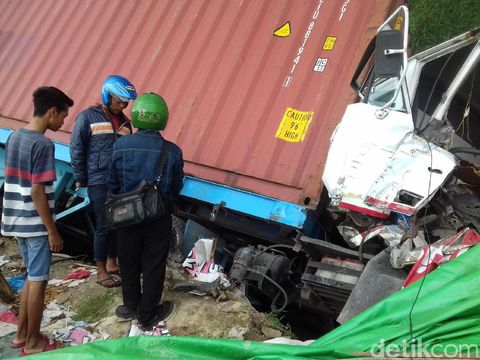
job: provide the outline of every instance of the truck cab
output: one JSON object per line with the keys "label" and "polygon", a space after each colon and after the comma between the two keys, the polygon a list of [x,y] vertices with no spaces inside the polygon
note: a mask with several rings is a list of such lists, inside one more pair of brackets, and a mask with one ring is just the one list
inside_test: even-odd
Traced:
{"label": "truck cab", "polygon": [[[372,45],[365,54],[351,82],[361,101],[348,106],[345,114],[333,135],[323,179],[334,205],[342,209],[354,211],[376,218],[388,218],[392,211],[409,216],[414,215],[430,201],[435,194],[446,182],[460,160],[478,162],[478,140],[474,134],[475,118],[478,114],[478,107],[475,95],[478,91],[475,81],[475,67],[479,59],[478,29],[462,35],[407,59],[408,10],[402,7],[380,27]],[[403,31],[391,28],[389,24],[396,16],[395,24],[399,24]]]}

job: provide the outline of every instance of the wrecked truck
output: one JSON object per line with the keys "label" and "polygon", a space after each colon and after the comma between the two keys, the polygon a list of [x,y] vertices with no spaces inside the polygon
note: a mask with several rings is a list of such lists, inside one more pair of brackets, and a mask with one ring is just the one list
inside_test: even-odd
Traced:
{"label": "wrecked truck", "polygon": [[[433,239],[442,238],[465,225],[478,226],[478,134],[471,119],[478,118],[478,95],[470,53],[478,46],[478,31],[473,31],[436,48],[408,59],[408,11],[404,7],[386,20],[397,1],[288,1],[184,1],[162,2],[148,1],[110,4],[109,12],[102,11],[102,3],[91,1],[78,3],[35,0],[17,7],[9,3],[0,15],[1,40],[5,50],[0,58],[0,77],[5,85],[0,90],[0,141],[3,145],[11,131],[24,125],[30,109],[28,94],[45,81],[66,91],[77,102],[61,132],[46,134],[55,141],[57,180],[54,185],[56,219],[66,241],[67,252],[91,246],[93,217],[88,210],[88,196],[82,189],[76,190],[70,164],[68,142],[76,113],[95,102],[104,76],[118,72],[130,78],[140,92],[153,91],[163,95],[170,107],[170,122],[163,135],[183,148],[186,177],[174,221],[175,243],[184,257],[199,238],[217,238],[215,262],[222,265],[229,274],[232,285],[242,288],[254,305],[269,312],[300,309],[302,314],[319,313],[331,327],[353,293],[386,295],[399,289],[406,275],[404,270],[392,268],[384,240],[372,231],[393,233],[397,253],[409,254],[402,238],[408,230],[419,245],[420,228]],[[57,23],[33,22],[35,13],[53,7],[61,20]],[[378,300],[370,297],[358,307],[347,306],[349,317]],[[445,116],[462,132],[449,131]],[[48,49],[58,49],[63,57],[52,57]],[[451,84],[460,84],[450,92],[453,102],[445,95]],[[103,14],[100,28],[94,25],[97,14]],[[456,149],[448,145],[448,136],[457,141]],[[318,317],[302,316],[320,326]],[[125,39],[125,47],[116,46],[118,38]],[[407,265],[399,256],[396,267]],[[100,158],[98,166],[109,166]],[[434,112],[443,103],[443,112]],[[358,97],[362,100],[349,106]]]}
{"label": "wrecked truck", "polygon": [[[329,210],[337,220],[336,227],[343,240],[361,253],[373,247],[380,251],[366,267],[337,320],[343,323],[388,295],[424,276],[438,259],[477,243],[480,220],[480,140],[477,121],[480,115],[478,77],[480,57],[480,28],[473,29],[444,43],[408,58],[408,9],[403,6],[381,25],[359,64],[351,83],[361,101],[348,106],[342,119],[333,134],[322,179],[329,195]],[[415,264],[413,271],[405,278],[407,266]]]}

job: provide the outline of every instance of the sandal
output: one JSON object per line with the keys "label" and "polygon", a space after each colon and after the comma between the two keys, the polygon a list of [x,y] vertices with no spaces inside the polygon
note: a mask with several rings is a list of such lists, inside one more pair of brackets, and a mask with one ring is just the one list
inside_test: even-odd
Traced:
{"label": "sandal", "polygon": [[111,274],[111,275],[102,280],[96,281],[96,283],[106,288],[110,288],[117,287],[121,285],[121,279],[119,276]]}
{"label": "sandal", "polygon": [[18,349],[24,347],[26,343],[26,340],[19,342],[14,342],[13,339],[10,343],[10,348],[14,349]]}
{"label": "sandal", "polygon": [[[26,340],[19,342],[15,342],[13,339],[10,343],[10,347],[14,349],[19,349],[25,346],[26,342]],[[42,337],[48,340],[48,337],[46,335],[42,334],[41,335]]]}
{"label": "sandal", "polygon": [[20,352],[20,356],[25,356],[42,352],[51,351],[63,347],[56,344],[55,340],[48,338],[43,349],[39,352],[27,353],[23,347]]}

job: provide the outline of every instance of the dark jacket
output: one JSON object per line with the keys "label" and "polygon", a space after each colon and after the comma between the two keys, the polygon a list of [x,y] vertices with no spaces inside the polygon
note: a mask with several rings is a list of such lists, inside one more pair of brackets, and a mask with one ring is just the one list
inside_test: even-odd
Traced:
{"label": "dark jacket", "polygon": [[113,150],[113,145],[120,135],[127,135],[132,133],[132,128],[130,122],[123,114],[119,116],[120,120],[119,129],[114,131],[110,118],[104,111],[101,105],[93,106],[83,111],[77,116],[71,137],[70,150],[71,163],[76,181],[83,183],[89,186],[96,185],[107,184],[109,172],[108,170]]}
{"label": "dark jacket", "polygon": [[[114,145],[110,171],[109,186],[109,190],[115,194],[128,192],[132,190],[143,180],[150,182],[156,181],[159,171],[161,152],[163,147],[166,142],[158,131],[140,129],[137,133],[119,139]],[[183,186],[183,157],[181,149],[173,143],[169,142],[169,151],[160,185],[162,197],[168,207],[171,207],[178,196]]]}

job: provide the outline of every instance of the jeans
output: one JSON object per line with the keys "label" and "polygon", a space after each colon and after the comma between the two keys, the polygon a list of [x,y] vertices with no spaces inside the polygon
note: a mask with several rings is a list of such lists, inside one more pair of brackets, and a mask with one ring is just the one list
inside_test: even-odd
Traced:
{"label": "jeans", "polygon": [[107,256],[114,259],[117,255],[117,241],[115,232],[109,232],[106,226],[105,213],[105,205],[108,189],[107,185],[91,185],[87,190],[90,202],[91,202],[95,220],[94,251],[94,261],[106,262]]}
{"label": "jeans", "polygon": [[27,268],[28,280],[33,281],[44,281],[48,280],[51,261],[51,254],[48,236],[44,234],[44,236],[31,237],[29,238],[17,237],[17,241],[20,253],[23,259],[25,267]]}
{"label": "jeans", "polygon": [[[118,230],[118,250],[120,270],[122,277],[122,292],[124,305],[131,311],[138,310],[138,320],[140,324],[147,324],[155,315],[156,309],[162,296],[164,284],[166,266],[170,242],[172,237],[172,222],[171,215],[167,214],[159,220],[152,223],[133,226]],[[143,272],[143,292],[140,278]]]}

